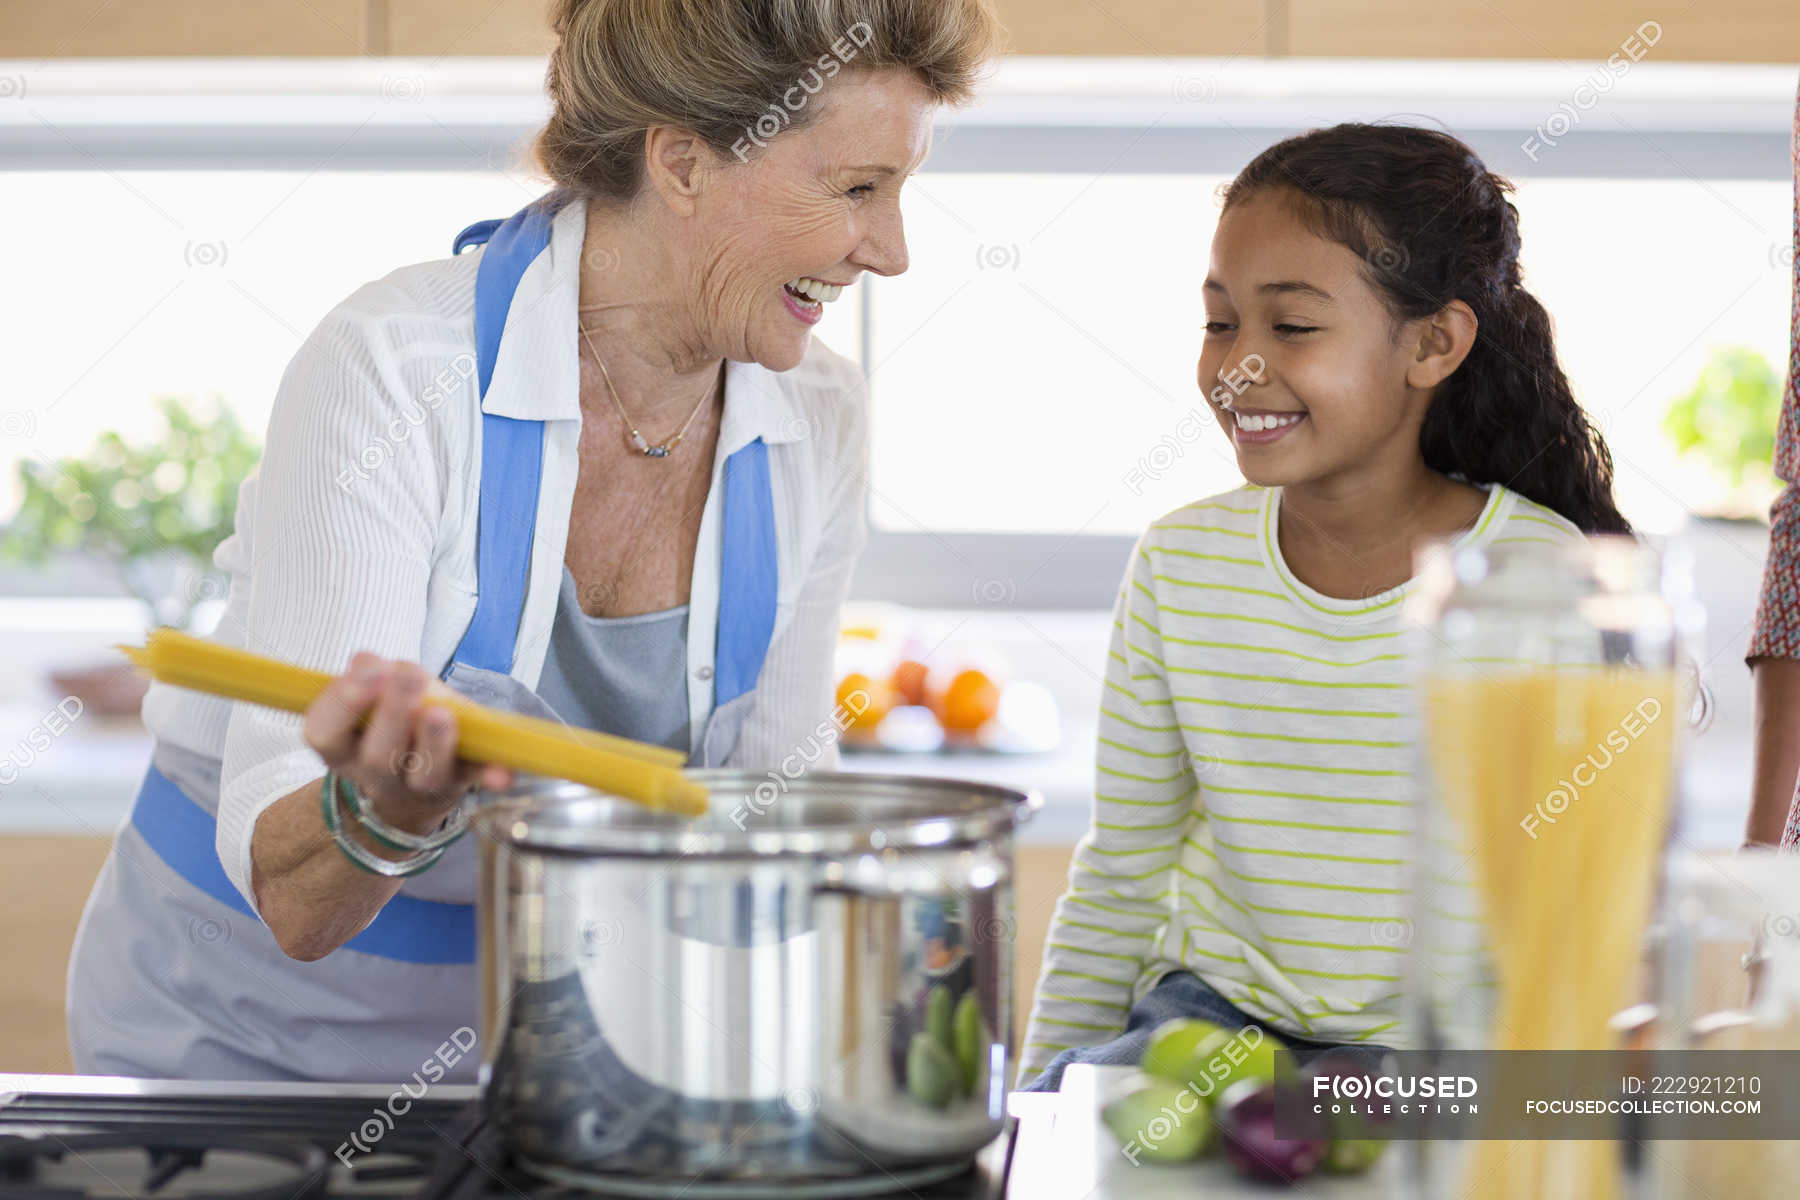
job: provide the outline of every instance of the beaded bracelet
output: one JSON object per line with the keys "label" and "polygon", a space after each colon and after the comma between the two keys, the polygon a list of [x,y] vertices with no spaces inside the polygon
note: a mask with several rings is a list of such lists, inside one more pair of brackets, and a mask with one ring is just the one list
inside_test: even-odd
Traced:
{"label": "beaded bracelet", "polygon": [[442,847],[417,854],[410,858],[396,861],[383,858],[344,833],[339,810],[343,788],[349,785],[334,774],[327,773],[321,785],[321,804],[324,823],[341,852],[356,866],[370,873],[391,878],[407,877],[421,872],[433,865],[443,853]]}

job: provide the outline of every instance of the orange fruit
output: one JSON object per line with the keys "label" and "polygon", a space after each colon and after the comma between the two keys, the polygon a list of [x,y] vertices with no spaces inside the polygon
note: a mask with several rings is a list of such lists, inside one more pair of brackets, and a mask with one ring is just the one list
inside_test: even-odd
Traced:
{"label": "orange fruit", "polygon": [[999,703],[1000,689],[991,678],[982,671],[967,668],[953,677],[935,706],[941,722],[949,732],[973,733],[996,715]]}
{"label": "orange fruit", "polygon": [[853,672],[844,676],[839,682],[836,693],[836,701],[846,720],[846,730],[866,734],[872,732],[892,706],[892,693],[886,684],[877,682],[861,672]]}
{"label": "orange fruit", "polygon": [[928,669],[925,664],[913,659],[904,659],[897,664],[891,675],[891,686],[897,697],[896,703],[904,705],[925,705],[927,698],[927,687]]}

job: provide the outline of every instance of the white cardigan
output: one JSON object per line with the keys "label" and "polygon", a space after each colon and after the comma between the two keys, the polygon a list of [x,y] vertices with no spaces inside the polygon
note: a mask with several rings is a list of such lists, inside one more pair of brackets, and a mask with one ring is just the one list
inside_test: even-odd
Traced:
{"label": "white cardigan", "polygon": [[[474,613],[481,412],[474,380],[473,291],[480,252],[409,266],[362,287],[326,315],[289,364],[276,397],[260,467],[240,488],[234,533],[218,545],[213,561],[231,577],[228,603],[214,640],[335,673],[360,649],[443,671]],[[693,745],[712,706],[724,460],[759,435],[768,444],[779,558],[779,594],[774,634],[732,764],[772,766],[804,743],[831,710],[838,611],[866,536],[867,418],[864,381],[856,366],[814,341],[801,365],[782,374],[744,363],[728,363],[722,422],[691,583],[687,687]],[[489,389],[485,411],[546,422],[540,495],[514,677],[536,688],[557,602],[578,463],[579,435],[577,301],[586,206],[573,202],[555,215],[550,244],[519,282]],[[227,875],[250,903],[250,842],[256,820],[273,801],[323,773],[322,762],[301,738],[301,717],[158,684],[145,697],[144,722],[159,740],[222,759],[217,848]]]}

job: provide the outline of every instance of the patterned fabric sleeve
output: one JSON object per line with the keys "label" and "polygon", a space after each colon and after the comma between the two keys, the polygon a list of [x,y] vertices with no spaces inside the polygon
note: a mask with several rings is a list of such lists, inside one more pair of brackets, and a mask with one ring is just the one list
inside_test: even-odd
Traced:
{"label": "patterned fabric sleeve", "polygon": [[[1800,465],[1800,330],[1800,95],[1797,102],[1792,148],[1795,182],[1794,248],[1794,296],[1791,314],[1791,343],[1786,390],[1779,430],[1775,464],[1777,473],[1787,484],[1772,513],[1771,541],[1764,586],[1749,653],[1796,657],[1796,614],[1800,607],[1800,519],[1795,494],[1796,467]],[[1780,844],[1786,849],[1800,848],[1800,790],[1796,791]]]}
{"label": "patterned fabric sleeve", "polygon": [[1800,472],[1800,97],[1797,98],[1793,144],[1795,184],[1794,243],[1794,297],[1791,312],[1792,337],[1784,401],[1779,424],[1775,462],[1775,473],[1787,484],[1772,508],[1770,545],[1759,606],[1747,658],[1770,657],[1800,659],[1800,488],[1795,485]]}

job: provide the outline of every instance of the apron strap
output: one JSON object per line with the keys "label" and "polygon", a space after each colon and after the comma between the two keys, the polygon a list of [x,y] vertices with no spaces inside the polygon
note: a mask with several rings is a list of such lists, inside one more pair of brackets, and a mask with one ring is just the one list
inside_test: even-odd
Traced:
{"label": "apron strap", "polygon": [[[544,423],[484,414],[479,510],[477,608],[445,674],[458,662],[503,674],[511,674],[535,533]],[[727,457],[723,474],[723,526],[719,608],[715,650],[715,709],[755,689],[773,636],[778,595],[777,539],[767,445],[760,437]],[[487,248],[477,270],[475,313],[478,385],[484,400],[490,384],[513,294],[526,269],[549,244],[554,208],[547,195],[506,219],[473,223],[455,238],[455,251],[486,242]]]}
{"label": "apron strap", "polygon": [[723,479],[723,535],[716,651],[715,709],[752,690],[758,681],[775,626],[779,578],[773,497],[766,443],[759,437],[726,458]]}
{"label": "apron strap", "polygon": [[463,229],[453,241],[453,255],[460,255],[468,248],[486,243],[503,222],[504,218],[492,218],[475,222]]}
{"label": "apron strap", "polygon": [[[543,422],[483,413],[482,457],[478,511],[477,607],[444,675],[458,662],[505,675],[512,671],[535,531],[543,448]],[[496,363],[512,298],[524,273],[549,244],[554,208],[544,196],[505,220],[480,221],[464,229],[453,242],[456,253],[485,242],[487,248],[477,268],[475,303],[476,367],[480,398],[485,401]]]}
{"label": "apron strap", "polygon": [[[159,858],[176,873],[208,897],[253,920],[255,914],[228,878],[215,850],[216,826],[213,815],[191,799],[152,763],[131,812],[130,823]],[[476,961],[476,915],[473,905],[427,901],[401,894],[393,896],[363,931],[344,944],[347,948],[378,957],[419,964],[468,964]]]}

